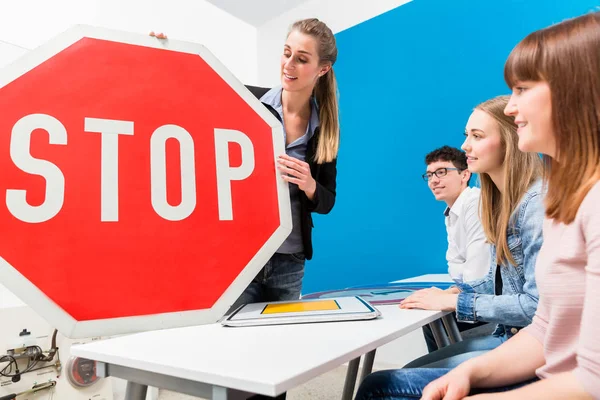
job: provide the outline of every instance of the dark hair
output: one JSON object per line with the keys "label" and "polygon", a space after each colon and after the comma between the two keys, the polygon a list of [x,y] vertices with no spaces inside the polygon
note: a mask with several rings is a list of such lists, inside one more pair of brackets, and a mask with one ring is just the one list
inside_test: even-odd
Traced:
{"label": "dark hair", "polygon": [[425,164],[428,165],[434,162],[441,161],[451,162],[456,168],[462,171],[467,169],[467,163],[466,154],[462,151],[460,149],[448,146],[443,146],[427,154],[425,158]]}

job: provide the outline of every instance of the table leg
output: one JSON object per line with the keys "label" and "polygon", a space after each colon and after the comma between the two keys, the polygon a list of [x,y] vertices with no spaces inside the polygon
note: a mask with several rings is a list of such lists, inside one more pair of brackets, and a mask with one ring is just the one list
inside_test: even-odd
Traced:
{"label": "table leg", "polygon": [[375,349],[370,352],[366,354],[363,360],[363,365],[359,382],[359,385],[372,371],[372,369],[375,357],[376,349]]}
{"label": "table leg", "polygon": [[439,349],[448,346],[450,343],[448,338],[445,333],[442,322],[438,319],[430,323],[429,325],[432,330],[434,337],[436,343]]}
{"label": "table leg", "polygon": [[442,321],[448,333],[449,337],[451,343],[456,343],[462,341],[462,337],[455,320],[451,313],[443,317],[442,316]]}
{"label": "table leg", "polygon": [[349,362],[345,381],[342,396],[342,400],[351,400],[353,397],[355,385],[357,377],[360,360],[360,357],[357,357]]}
{"label": "table leg", "polygon": [[148,387],[145,385],[139,384],[128,380],[126,388],[125,400],[145,400],[147,392]]}

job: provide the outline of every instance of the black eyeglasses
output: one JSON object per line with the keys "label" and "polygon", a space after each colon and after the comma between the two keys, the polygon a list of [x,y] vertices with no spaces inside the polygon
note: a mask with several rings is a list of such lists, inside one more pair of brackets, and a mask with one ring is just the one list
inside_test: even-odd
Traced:
{"label": "black eyeglasses", "polygon": [[428,181],[434,174],[439,178],[441,178],[447,175],[448,171],[453,170],[460,171],[458,172],[463,171],[457,168],[440,168],[432,172],[426,172],[426,173],[422,175],[422,177],[424,181]]}

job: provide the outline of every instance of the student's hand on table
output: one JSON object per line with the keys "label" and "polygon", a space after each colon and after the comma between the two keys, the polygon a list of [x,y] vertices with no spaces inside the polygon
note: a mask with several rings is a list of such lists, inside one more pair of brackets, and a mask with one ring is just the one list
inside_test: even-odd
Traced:
{"label": "student's hand on table", "polygon": [[282,174],[282,178],[287,182],[297,184],[300,190],[304,191],[307,197],[311,200],[313,200],[316,189],[316,180],[312,177],[309,164],[296,158],[288,156],[287,154],[283,154],[278,157],[278,168]]}
{"label": "student's hand on table", "polygon": [[451,371],[447,374],[431,382],[424,388],[421,400],[461,400],[466,398],[471,388],[470,380],[468,374],[461,371],[460,368]]}
{"label": "student's hand on table", "polygon": [[409,296],[400,303],[400,308],[405,309],[421,309],[430,310],[451,311],[455,311],[458,297],[458,294],[450,293],[449,292],[438,288],[432,287],[433,288],[423,289],[418,291]]}
{"label": "student's hand on table", "polygon": [[445,291],[449,293],[455,294],[459,294],[461,292],[459,288],[455,286],[453,286],[451,287],[446,289]]}
{"label": "student's hand on table", "polygon": [[161,32],[162,33],[156,33],[153,31],[151,31],[148,36],[155,37],[158,39],[167,39],[167,35]]}

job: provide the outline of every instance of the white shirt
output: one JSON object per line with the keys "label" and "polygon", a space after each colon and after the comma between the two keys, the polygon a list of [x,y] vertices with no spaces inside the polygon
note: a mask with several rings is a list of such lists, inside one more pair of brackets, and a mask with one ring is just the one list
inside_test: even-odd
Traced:
{"label": "white shirt", "polygon": [[469,282],[483,278],[489,270],[491,259],[490,246],[487,242],[479,216],[479,207],[480,189],[467,187],[459,196],[451,208],[446,208],[445,214],[445,222],[448,238],[448,246],[446,257],[448,264],[448,273],[455,282]]}

